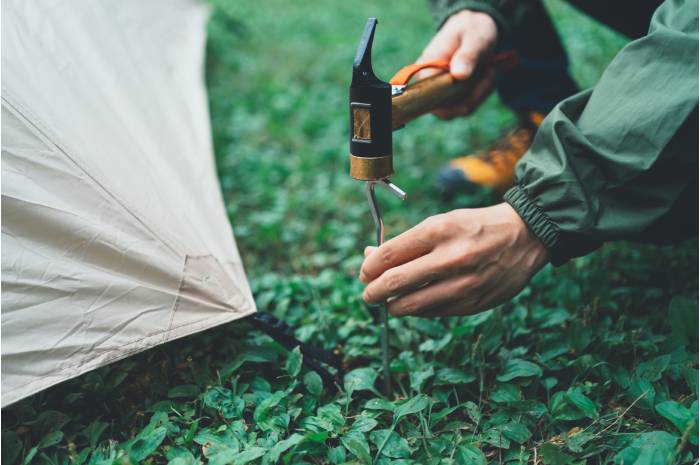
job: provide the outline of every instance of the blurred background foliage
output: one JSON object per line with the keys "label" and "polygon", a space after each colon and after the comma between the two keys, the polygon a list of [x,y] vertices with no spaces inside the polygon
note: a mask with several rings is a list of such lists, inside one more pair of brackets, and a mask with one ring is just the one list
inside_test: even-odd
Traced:
{"label": "blurred background foliage", "polygon": [[[218,171],[229,215],[260,310],[271,312],[293,326],[299,339],[342,353],[349,374],[339,394],[323,388],[317,375],[301,368],[301,355],[284,349],[241,321],[174,342],[79,377],[2,411],[2,464],[91,464],[168,463],[172,465],[265,463],[578,464],[588,463],[647,464],[688,463],[697,460],[698,350],[697,325],[698,241],[662,248],[616,243],[559,268],[546,267],[519,296],[499,309],[471,317],[440,319],[391,319],[395,397],[384,399],[374,388],[380,366],[377,317],[359,298],[362,288],[356,277],[363,246],[372,243],[373,229],[362,186],[347,175],[347,94],[354,52],[367,16],[379,17],[374,56],[374,68],[383,79],[416,58],[436,29],[423,0],[330,2],[267,0],[263,2],[211,1],[206,74]],[[432,179],[443,162],[492,140],[516,121],[494,96],[471,118],[442,122],[428,116],[395,133],[395,182],[410,193],[404,204],[380,192],[389,236],[400,233],[430,215],[460,207],[474,207],[499,201],[487,192],[442,201]],[[625,40],[558,0],[545,1],[569,53],[573,74],[582,88],[592,86]]]}

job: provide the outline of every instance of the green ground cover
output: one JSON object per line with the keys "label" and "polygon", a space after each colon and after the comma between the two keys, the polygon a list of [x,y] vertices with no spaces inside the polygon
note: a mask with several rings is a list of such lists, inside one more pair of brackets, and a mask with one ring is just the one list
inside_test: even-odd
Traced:
{"label": "green ground cover", "polygon": [[[372,241],[372,227],[361,185],[347,177],[346,99],[352,58],[366,17],[377,16],[380,22],[375,45],[375,69],[383,77],[416,57],[435,29],[422,0],[395,2],[288,2],[216,2],[209,33],[207,74],[218,169],[229,212],[260,310],[271,312],[296,328],[299,339],[342,351],[349,374],[340,393],[324,391],[318,376],[302,367],[299,352],[289,353],[245,323],[235,323],[175,342],[87,374],[10,407],[2,413],[2,464],[169,464],[173,465],[271,463],[571,464],[586,463],[648,464],[691,463],[698,458],[698,269],[698,241],[663,248],[616,243],[559,268],[547,267],[511,302],[493,311],[462,319],[391,319],[395,398],[383,398],[374,387],[380,367],[377,317],[360,301],[361,285],[356,279],[362,247]],[[482,205],[496,200],[485,193],[442,202],[432,182],[436,169],[449,158],[490,140],[514,122],[512,116],[492,97],[474,117],[446,123],[428,117],[395,134],[396,182],[410,193],[405,204],[380,193],[390,236],[430,215],[457,207]],[[625,40],[557,1],[547,2],[572,58],[574,75],[582,87],[591,86]]]}

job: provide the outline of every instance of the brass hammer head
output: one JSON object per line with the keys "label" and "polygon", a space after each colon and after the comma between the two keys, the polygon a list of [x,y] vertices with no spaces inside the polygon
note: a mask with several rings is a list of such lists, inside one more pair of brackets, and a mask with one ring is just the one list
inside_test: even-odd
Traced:
{"label": "brass hammer head", "polygon": [[375,181],[387,178],[393,174],[392,155],[392,92],[390,84],[377,78],[372,69],[371,56],[372,45],[377,22],[377,18],[370,18],[367,22],[353,64],[353,73],[349,95],[350,125],[350,175],[355,179],[367,181]]}

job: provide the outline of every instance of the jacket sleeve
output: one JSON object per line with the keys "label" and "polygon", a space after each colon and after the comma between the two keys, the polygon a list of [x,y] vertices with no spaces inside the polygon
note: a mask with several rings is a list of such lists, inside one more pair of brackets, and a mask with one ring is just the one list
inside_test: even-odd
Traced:
{"label": "jacket sleeve", "polygon": [[455,13],[466,9],[483,12],[488,14],[493,18],[497,25],[499,30],[499,37],[506,37],[524,18],[527,11],[535,0],[428,0],[428,5],[437,23],[439,29],[449,17]]}
{"label": "jacket sleeve", "polygon": [[[689,193],[697,199],[698,159],[698,1],[666,1],[654,13],[648,35],[630,43],[617,55],[595,87],[564,100],[545,118],[529,151],[516,166],[517,184],[504,196],[548,249],[553,263],[558,264],[592,251],[605,241],[620,239],[638,239],[662,241],[675,235],[674,224],[659,224],[677,210]],[[698,217],[695,208],[685,214]]]}

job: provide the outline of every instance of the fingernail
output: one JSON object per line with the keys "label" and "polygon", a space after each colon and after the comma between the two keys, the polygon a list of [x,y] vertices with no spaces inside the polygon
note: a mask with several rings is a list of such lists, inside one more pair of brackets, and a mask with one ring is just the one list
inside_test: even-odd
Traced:
{"label": "fingernail", "polygon": [[457,63],[452,64],[451,69],[452,70],[450,70],[453,75],[461,77],[466,76],[471,72],[471,67],[468,65],[464,63],[460,62],[455,62]]}

